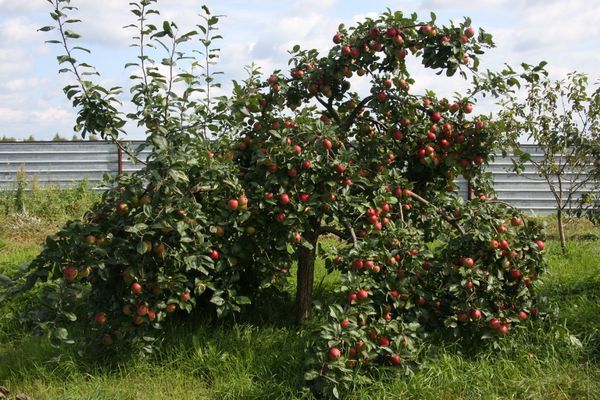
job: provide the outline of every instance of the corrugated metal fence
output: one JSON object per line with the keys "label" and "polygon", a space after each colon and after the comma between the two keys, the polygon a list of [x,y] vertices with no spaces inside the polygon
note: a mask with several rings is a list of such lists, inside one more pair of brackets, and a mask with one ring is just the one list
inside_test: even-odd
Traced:
{"label": "corrugated metal fence", "polygon": [[[124,153],[121,158],[117,146],[108,142],[86,142],[0,142],[0,189],[14,189],[18,171],[23,170],[28,178],[34,178],[42,185],[48,184],[69,185],[76,181],[87,179],[91,186],[98,185],[105,173],[113,175],[118,173],[120,167],[124,173],[136,171],[141,165],[134,165]],[[524,210],[540,213],[552,212],[555,207],[555,201],[544,179],[536,174],[533,165],[527,165],[523,174],[519,175],[511,171],[512,165],[510,157],[504,158],[499,157],[488,167],[493,175],[498,198]],[[542,154],[536,146],[524,145],[524,150],[532,154],[533,160],[541,160]],[[466,181],[459,181],[460,193],[466,197],[467,186]],[[142,142],[131,142],[132,147],[138,145]],[[584,188],[580,193],[589,192],[590,188]]]}

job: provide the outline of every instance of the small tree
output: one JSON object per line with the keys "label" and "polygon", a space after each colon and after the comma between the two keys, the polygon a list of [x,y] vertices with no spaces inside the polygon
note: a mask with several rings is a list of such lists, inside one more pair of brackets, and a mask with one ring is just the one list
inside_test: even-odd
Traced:
{"label": "small tree", "polygon": [[[553,81],[547,77],[547,73],[533,72],[525,65],[525,71],[521,76],[525,83],[526,97],[519,97],[522,92],[516,91],[499,101],[503,108],[499,116],[513,132],[523,134],[537,145],[543,156],[541,160],[537,160],[527,153],[515,146],[516,170],[522,172],[525,163],[533,165],[538,174],[546,181],[556,203],[557,222],[561,246],[565,249],[564,215],[570,213],[579,206],[594,205],[593,188],[598,188],[598,176],[594,169],[600,169],[600,139],[600,87],[588,85],[588,78],[585,74],[574,72],[569,74],[565,80]],[[581,195],[582,191],[589,191],[589,195]]]}

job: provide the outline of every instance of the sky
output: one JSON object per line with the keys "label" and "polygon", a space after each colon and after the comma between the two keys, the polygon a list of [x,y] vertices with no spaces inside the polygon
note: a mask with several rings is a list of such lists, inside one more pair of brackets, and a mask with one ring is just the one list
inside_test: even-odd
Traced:
{"label": "sky", "polygon": [[[288,52],[296,43],[305,48],[315,48],[324,53],[331,45],[331,39],[340,23],[349,25],[368,16],[374,17],[388,8],[409,14],[415,12],[426,21],[431,11],[436,12],[440,25],[470,17],[475,28],[481,27],[493,35],[496,47],[482,56],[480,69],[500,70],[506,64],[517,66],[522,62],[533,64],[546,60],[552,77],[558,80],[574,69],[589,74],[593,81],[600,77],[600,0],[402,0],[398,1],[362,0],[208,0],[160,0],[157,6],[163,19],[176,21],[182,31],[194,27],[203,4],[207,4],[213,14],[224,15],[218,27],[224,39],[221,43],[221,58],[218,69],[223,72],[224,92],[229,90],[231,80],[245,78],[244,66],[254,62],[266,73],[276,69],[286,69]],[[56,38],[53,33],[37,32],[38,28],[53,23],[48,15],[51,5],[45,0],[0,0],[0,136],[23,138],[33,135],[37,140],[51,139],[56,133],[71,138],[76,114],[62,92],[62,87],[71,82],[70,76],[58,73],[56,58],[59,50],[43,41]],[[100,83],[127,87],[130,72],[122,67],[136,56],[135,49],[129,48],[131,32],[121,29],[136,18],[129,12],[128,0],[73,0],[72,4],[80,8],[74,16],[84,21],[73,29],[83,35],[79,44],[92,50],[92,54],[84,59],[101,72]],[[431,89],[442,95],[449,96],[468,87],[460,77],[440,78],[418,67],[412,71],[417,82],[411,90],[418,92]],[[141,139],[143,134],[132,129],[127,138]],[[492,112],[490,105],[478,111]]]}

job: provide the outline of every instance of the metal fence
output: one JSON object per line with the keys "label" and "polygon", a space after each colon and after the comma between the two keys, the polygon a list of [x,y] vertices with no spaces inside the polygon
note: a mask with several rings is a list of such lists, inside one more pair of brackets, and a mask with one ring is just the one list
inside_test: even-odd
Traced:
{"label": "metal fence", "polygon": [[[93,188],[101,182],[104,174],[116,175],[119,171],[126,173],[139,169],[141,165],[134,165],[126,154],[122,154],[116,145],[108,142],[91,142],[0,142],[0,190],[15,189],[18,171],[22,170],[29,179],[33,179],[41,185],[53,185],[67,186],[86,178]],[[499,199],[507,202],[523,210],[539,213],[548,213],[553,211],[556,207],[554,198],[545,180],[536,173],[533,165],[527,165],[523,173],[519,175],[511,171],[512,163],[510,157],[505,158],[499,157],[487,167],[493,175],[495,188]],[[533,160],[539,160],[543,157],[541,151],[534,145],[523,145],[524,150],[532,154]],[[460,194],[466,197],[467,189],[466,180],[458,181]],[[584,187],[578,194],[582,194],[592,189]],[[131,142],[132,147],[141,144],[141,142]],[[141,155],[148,154],[148,149]]]}
{"label": "metal fence", "polygon": [[[140,168],[140,165],[134,165],[126,154],[120,152],[117,146],[109,142],[95,141],[54,142],[0,142],[0,189],[14,189],[19,171],[23,171],[28,178],[35,179],[41,186],[50,184],[62,186],[68,186],[77,181],[87,179],[92,187],[97,186],[102,180],[104,174],[115,175],[119,172],[133,172]],[[131,142],[132,147],[138,145],[143,142]],[[146,154],[150,150],[145,150]]]}

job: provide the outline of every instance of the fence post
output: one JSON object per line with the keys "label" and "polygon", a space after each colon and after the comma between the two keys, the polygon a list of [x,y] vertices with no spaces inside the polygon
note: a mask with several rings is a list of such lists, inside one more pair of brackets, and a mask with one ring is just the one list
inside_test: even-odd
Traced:
{"label": "fence post", "polygon": [[122,166],[123,159],[122,161],[123,154],[122,150],[120,146],[117,146],[117,154],[118,158],[117,160],[118,166],[117,164],[118,170],[118,176],[121,176],[123,172],[123,164]]}
{"label": "fence post", "polygon": [[472,194],[473,196],[472,189],[471,179],[468,179],[467,182],[467,199],[468,201],[472,200]]}

